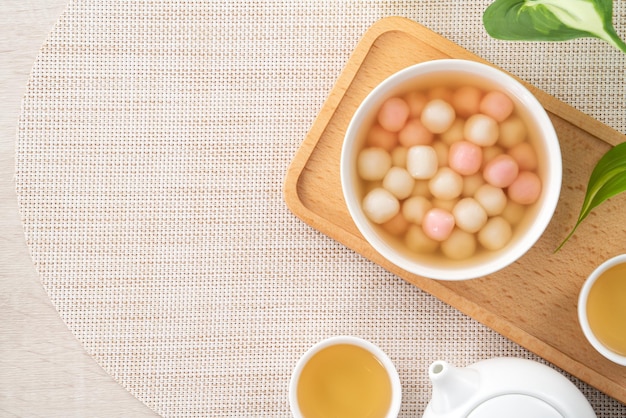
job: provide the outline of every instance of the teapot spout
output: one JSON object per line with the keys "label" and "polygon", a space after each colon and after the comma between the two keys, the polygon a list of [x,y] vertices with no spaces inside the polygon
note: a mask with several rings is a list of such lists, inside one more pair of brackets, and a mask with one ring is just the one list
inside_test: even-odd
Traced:
{"label": "teapot spout", "polygon": [[451,365],[444,361],[434,361],[429,368],[429,377],[431,381],[433,390],[432,399],[429,406],[436,415],[448,413],[464,404],[478,392],[480,381],[480,375],[478,371],[470,368],[458,368]]}

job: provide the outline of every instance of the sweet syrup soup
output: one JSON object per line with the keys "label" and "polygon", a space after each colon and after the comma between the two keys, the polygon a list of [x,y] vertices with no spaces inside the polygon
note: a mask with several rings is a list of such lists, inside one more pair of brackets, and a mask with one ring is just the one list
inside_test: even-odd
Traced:
{"label": "sweet syrup soup", "polygon": [[587,303],[587,316],[590,328],[601,343],[611,350],[626,357],[626,263],[613,266],[600,275],[590,290]]}
{"label": "sweet syrup soup", "polygon": [[307,362],[302,371],[297,385],[297,397],[300,410],[303,416],[307,418],[326,418],[331,417],[354,418],[384,418],[390,407],[392,398],[391,387],[391,381],[382,363],[370,352],[360,347],[349,344],[338,344],[322,349]]}
{"label": "sweet syrup soup", "polygon": [[362,184],[362,207],[366,216],[397,246],[413,254],[431,254],[450,260],[464,260],[479,254],[493,252],[505,247],[513,238],[517,228],[521,228],[529,210],[539,200],[542,189],[540,174],[541,157],[533,145],[535,129],[526,122],[528,118],[511,98],[499,90],[476,81],[455,76],[456,83],[453,87],[437,79],[431,80],[427,88],[416,87],[388,99],[382,104],[365,136],[365,143],[357,157],[357,173]]}

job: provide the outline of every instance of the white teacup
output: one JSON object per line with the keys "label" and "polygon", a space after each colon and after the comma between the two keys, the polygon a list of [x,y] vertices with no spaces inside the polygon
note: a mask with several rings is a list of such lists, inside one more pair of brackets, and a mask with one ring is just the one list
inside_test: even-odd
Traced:
{"label": "white teacup", "polygon": [[289,400],[292,413],[295,418],[306,418],[328,416],[386,418],[396,418],[399,412],[401,403],[401,385],[397,371],[388,356],[379,348],[370,342],[357,337],[347,336],[338,336],[326,339],[314,345],[298,361],[292,375],[289,388]]}
{"label": "white teacup", "polygon": [[578,304],[578,315],[580,324],[585,336],[594,348],[606,358],[620,365],[626,366],[626,254],[622,254],[605,261],[592,272],[585,282],[580,292]]}

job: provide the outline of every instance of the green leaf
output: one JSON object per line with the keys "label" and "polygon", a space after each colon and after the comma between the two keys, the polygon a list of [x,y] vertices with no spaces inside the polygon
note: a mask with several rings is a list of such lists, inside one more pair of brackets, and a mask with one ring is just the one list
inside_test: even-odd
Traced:
{"label": "green leaf", "polygon": [[562,41],[585,37],[595,37],[603,40],[626,53],[626,45],[617,34],[612,23],[613,4],[611,0],[496,0],[485,11],[483,15],[483,24],[488,34],[493,38],[505,40],[544,41]]}
{"label": "green leaf", "polygon": [[578,219],[573,229],[555,251],[560,250],[573,234],[581,223],[589,214],[593,209],[608,199],[622,192],[626,191],[626,142],[618,145],[610,149],[598,162],[591,174],[587,187],[586,193]]}
{"label": "green leaf", "polygon": [[[585,37],[594,37],[605,41],[626,54],[626,44],[618,35],[612,23],[613,4],[612,0],[495,0],[483,13],[483,24],[488,34],[495,39],[522,41],[562,41]],[[559,250],[575,232],[577,228],[593,209],[609,198],[626,190],[626,142],[610,149],[600,160],[594,169],[590,177],[585,198],[577,221],[573,229],[555,251]]]}

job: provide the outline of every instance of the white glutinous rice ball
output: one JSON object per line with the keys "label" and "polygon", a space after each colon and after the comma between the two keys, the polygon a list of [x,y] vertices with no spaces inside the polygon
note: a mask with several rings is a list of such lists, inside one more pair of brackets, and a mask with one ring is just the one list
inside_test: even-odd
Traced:
{"label": "white glutinous rice ball", "polygon": [[456,224],[460,229],[470,233],[477,233],[485,224],[487,222],[488,216],[483,207],[473,198],[464,198],[458,202],[452,211],[455,218]]}
{"label": "white glutinous rice ball", "polygon": [[417,145],[409,148],[407,156],[407,169],[413,178],[418,179],[429,179],[434,176],[438,168],[438,157],[436,151],[432,146],[424,145]]}
{"label": "white glutinous rice ball", "polygon": [[509,149],[522,142],[525,141],[527,133],[526,126],[520,118],[515,116],[511,116],[500,124],[499,132],[500,132],[497,144],[503,147]]}
{"label": "white glutinous rice ball", "polygon": [[512,236],[512,227],[503,217],[497,216],[496,217],[490,218],[482,229],[478,232],[478,240],[482,246],[489,250],[498,250],[504,247],[510,240]]}
{"label": "white glutinous rice ball", "polygon": [[495,216],[501,214],[507,203],[507,197],[504,191],[500,188],[487,184],[483,184],[475,193],[474,197],[481,205],[485,210],[489,216]]}
{"label": "white glutinous rice ball", "polygon": [[425,215],[433,206],[429,199],[422,196],[413,196],[403,201],[401,208],[401,212],[406,220],[415,224],[421,225]]}
{"label": "white glutinous rice ball", "polygon": [[526,210],[525,206],[515,202],[509,199],[505,208],[501,214],[502,217],[506,220],[512,225],[517,225],[521,221],[524,216]]}
{"label": "white glutinous rice ball", "polygon": [[478,145],[484,147],[494,145],[497,141],[499,134],[499,127],[497,122],[492,118],[486,115],[478,113],[468,118],[464,126],[464,131],[465,139]]}
{"label": "white glutinous rice ball", "polygon": [[463,177],[449,167],[441,167],[429,182],[429,189],[433,196],[439,199],[448,200],[453,199],[461,195],[463,187]]}
{"label": "white glutinous rice ball", "polygon": [[422,253],[426,254],[434,252],[438,248],[439,244],[438,242],[428,237],[419,225],[411,224],[405,236],[405,243],[410,250],[418,253]]}
{"label": "white glutinous rice ball", "polygon": [[413,190],[415,180],[413,178],[406,169],[399,167],[391,167],[385,176],[382,184],[384,188],[390,192],[396,197],[401,200],[405,199],[410,196]]}
{"label": "white glutinous rice ball", "polygon": [[377,147],[370,147],[362,150],[359,154],[357,160],[357,172],[361,179],[368,181],[373,181],[382,180],[392,165],[391,155],[384,149]]}
{"label": "white glutinous rice ball", "polygon": [[450,259],[461,260],[471,257],[475,252],[477,245],[475,235],[467,232],[457,228],[455,228],[446,241],[441,243],[441,247],[442,253]]}
{"label": "white glutinous rice ball", "polygon": [[456,118],[455,111],[451,104],[444,100],[440,99],[434,99],[427,103],[422,111],[420,119],[423,125],[432,133],[439,134],[444,132],[450,128]]}
{"label": "white glutinous rice ball", "polygon": [[465,121],[463,119],[457,118],[453,123],[449,129],[442,133],[439,137],[443,143],[448,144],[446,145],[451,145],[456,142],[460,141],[464,139],[464,125]]}
{"label": "white glutinous rice ball", "polygon": [[397,198],[390,192],[383,188],[379,187],[372,190],[366,195],[363,201],[363,210],[366,216],[373,222],[377,224],[381,224],[386,222],[393,218],[400,211],[400,204]]}

